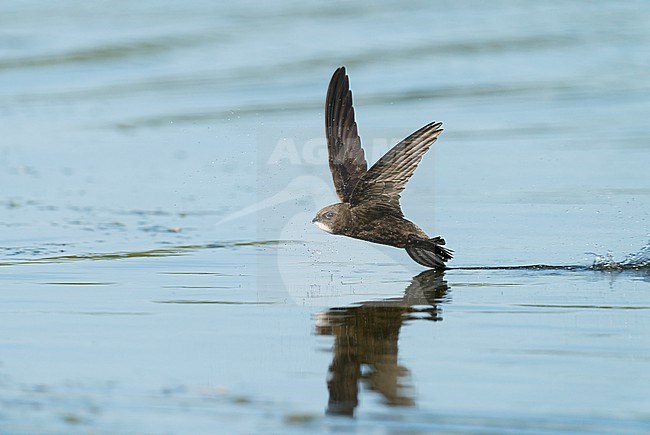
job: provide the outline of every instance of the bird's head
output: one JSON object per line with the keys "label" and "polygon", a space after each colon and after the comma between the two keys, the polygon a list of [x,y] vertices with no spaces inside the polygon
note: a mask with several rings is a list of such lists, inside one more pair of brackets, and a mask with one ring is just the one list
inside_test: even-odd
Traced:
{"label": "bird's head", "polygon": [[349,206],[344,203],[337,203],[325,207],[319,210],[312,222],[316,224],[320,229],[333,234],[342,234],[349,226],[351,222],[351,216]]}

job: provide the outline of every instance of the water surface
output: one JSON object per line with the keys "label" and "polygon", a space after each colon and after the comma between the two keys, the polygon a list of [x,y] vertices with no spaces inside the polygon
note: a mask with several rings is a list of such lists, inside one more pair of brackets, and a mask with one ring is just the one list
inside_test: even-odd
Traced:
{"label": "water surface", "polygon": [[[0,8],[0,351],[0,432],[125,433],[368,431],[539,433],[593,432],[636,433],[650,430],[649,374],[650,278],[647,267],[649,230],[650,90],[647,82],[650,8],[644,2],[619,2],[596,7],[570,1],[523,5],[516,2],[417,2],[406,8],[399,2],[330,2],[319,6],[284,0],[264,3],[162,2],[4,2]],[[425,272],[401,251],[324,234],[309,223],[317,209],[336,200],[329,177],[323,139],[323,95],[331,74],[340,64],[349,67],[361,138],[372,162],[392,144],[431,120],[444,121],[445,133],[426,156],[402,197],[405,214],[432,234],[442,234],[457,255],[444,274]],[[553,265],[547,268],[505,266]]]}

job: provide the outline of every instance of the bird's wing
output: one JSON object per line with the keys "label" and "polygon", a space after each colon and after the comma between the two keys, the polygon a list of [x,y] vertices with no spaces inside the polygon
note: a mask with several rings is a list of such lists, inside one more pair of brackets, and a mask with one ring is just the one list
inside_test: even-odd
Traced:
{"label": "bird's wing", "polygon": [[329,155],[329,164],[337,194],[342,202],[349,202],[352,193],[358,182],[367,170],[367,164],[355,121],[352,94],[349,88],[349,80],[344,67],[340,67],[335,71],[330,82],[326,98],[325,117],[325,124]]}
{"label": "bird's wing", "polygon": [[351,207],[362,207],[370,211],[403,216],[400,205],[400,194],[424,155],[435,141],[442,131],[440,122],[434,122],[424,126],[397,144],[372,166],[360,180],[351,196],[350,203]]}

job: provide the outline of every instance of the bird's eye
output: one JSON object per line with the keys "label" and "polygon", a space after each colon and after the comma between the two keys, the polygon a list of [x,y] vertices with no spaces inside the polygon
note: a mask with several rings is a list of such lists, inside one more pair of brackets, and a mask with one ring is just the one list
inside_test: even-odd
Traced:
{"label": "bird's eye", "polygon": [[328,212],[325,214],[325,218],[328,219],[332,219],[330,218],[334,217],[334,213],[332,212]]}

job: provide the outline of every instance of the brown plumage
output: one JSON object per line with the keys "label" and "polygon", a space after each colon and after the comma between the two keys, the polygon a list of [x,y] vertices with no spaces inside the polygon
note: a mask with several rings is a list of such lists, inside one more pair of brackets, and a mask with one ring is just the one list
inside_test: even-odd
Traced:
{"label": "brown plumage", "polygon": [[406,249],[407,253],[417,262],[428,267],[443,268],[445,262],[452,258],[452,252],[444,247],[445,241],[440,237],[430,238],[424,231],[404,217],[400,204],[400,195],[422,158],[443,130],[439,122],[429,123],[398,143],[368,170],[355,119],[349,80],[344,67],[336,70],[330,82],[326,98],[325,121],[330,166],[335,188],[341,202],[321,209],[313,220],[320,228],[332,233]]}

